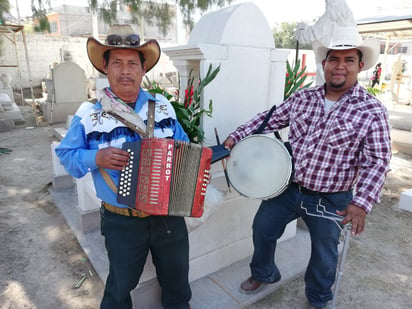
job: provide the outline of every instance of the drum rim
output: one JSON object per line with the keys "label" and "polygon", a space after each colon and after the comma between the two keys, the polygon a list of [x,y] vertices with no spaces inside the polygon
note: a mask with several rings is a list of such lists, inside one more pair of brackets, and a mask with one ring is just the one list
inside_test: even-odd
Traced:
{"label": "drum rim", "polygon": [[[228,159],[226,168],[228,176],[228,179],[233,188],[240,194],[248,198],[266,200],[277,196],[284,192],[290,183],[292,178],[292,158],[289,152],[286,147],[282,141],[276,138],[263,134],[256,134],[245,137],[241,140],[232,148],[231,153]],[[230,171],[231,167],[230,163],[231,157],[233,161],[232,152],[237,145],[251,138],[261,138],[269,140],[278,144],[284,150],[284,154],[286,154],[286,158],[289,162],[284,184],[272,193],[267,195],[252,194],[248,195],[244,192],[241,192],[236,184],[233,183],[234,179],[230,179]]]}

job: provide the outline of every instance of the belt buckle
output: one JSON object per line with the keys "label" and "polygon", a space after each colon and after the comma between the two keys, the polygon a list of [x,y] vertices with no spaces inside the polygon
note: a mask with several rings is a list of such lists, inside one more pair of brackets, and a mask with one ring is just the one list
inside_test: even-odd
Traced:
{"label": "belt buckle", "polygon": [[300,184],[299,184],[295,182],[293,183],[296,185],[299,192],[299,193],[303,193],[302,187],[303,188]]}
{"label": "belt buckle", "polygon": [[127,208],[129,215],[130,216],[141,218],[144,218],[149,216],[150,215],[146,213],[135,209],[129,208]]}
{"label": "belt buckle", "polygon": [[316,192],[306,188],[303,186],[297,183],[296,183],[299,193],[305,194],[309,194],[312,195],[316,194]]}
{"label": "belt buckle", "polygon": [[308,191],[305,187],[304,187],[298,184],[298,188],[299,192],[304,194],[309,192]]}
{"label": "belt buckle", "polygon": [[302,186],[300,186],[301,193],[307,194],[310,195],[318,195],[319,193],[315,191],[308,189]]}

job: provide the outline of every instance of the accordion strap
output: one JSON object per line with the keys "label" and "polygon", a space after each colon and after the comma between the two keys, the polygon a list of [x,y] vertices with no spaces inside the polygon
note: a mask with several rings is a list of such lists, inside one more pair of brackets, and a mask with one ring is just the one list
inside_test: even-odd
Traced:
{"label": "accordion strap", "polygon": [[154,136],[154,128],[155,120],[154,116],[155,112],[155,101],[149,99],[148,110],[148,114],[146,130],[148,135],[148,138],[153,138]]}
{"label": "accordion strap", "polygon": [[[155,109],[155,101],[149,99],[148,112],[148,116],[146,130],[149,138],[153,138],[154,136],[154,125],[155,121],[154,117]],[[117,187],[112,179],[105,169],[101,168],[99,168],[99,170],[102,176],[106,183],[114,193],[117,193]],[[129,126],[128,124],[125,125]]]}
{"label": "accordion strap", "polygon": [[112,178],[111,177],[104,168],[99,168],[99,170],[102,176],[106,183],[109,187],[114,193],[117,193],[117,188]]}
{"label": "accordion strap", "polygon": [[[114,182],[110,176],[105,169],[101,168],[98,168],[107,184],[113,192],[117,194],[117,188]],[[144,217],[148,216],[148,214],[144,212],[140,211],[130,207],[127,208],[141,215],[139,215],[138,216],[140,217]],[[116,207],[115,205],[114,207]],[[107,203],[106,204],[107,206]]]}

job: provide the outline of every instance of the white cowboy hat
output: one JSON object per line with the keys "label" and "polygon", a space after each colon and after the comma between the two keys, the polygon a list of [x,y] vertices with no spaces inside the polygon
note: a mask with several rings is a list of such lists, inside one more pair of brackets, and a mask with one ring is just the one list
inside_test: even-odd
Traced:
{"label": "white cowboy hat", "polygon": [[104,45],[92,37],[89,37],[87,41],[87,50],[89,59],[95,68],[100,72],[104,74],[103,55],[106,51],[116,49],[127,49],[139,51],[144,55],[145,60],[144,64],[147,72],[158,62],[161,53],[159,43],[155,40],[150,40],[141,45],[140,44],[140,37],[135,33],[130,25],[126,24],[115,24],[110,27]]}
{"label": "white cowboy hat", "polygon": [[362,61],[364,64],[362,71],[367,70],[375,65],[378,59],[380,51],[380,43],[378,39],[373,37],[369,37],[364,40],[363,41],[357,30],[356,27],[337,27],[330,41],[328,46],[326,46],[319,41],[315,41],[311,44],[316,55],[317,62],[322,62],[326,57],[328,50],[338,50],[357,49],[361,51],[362,55]]}

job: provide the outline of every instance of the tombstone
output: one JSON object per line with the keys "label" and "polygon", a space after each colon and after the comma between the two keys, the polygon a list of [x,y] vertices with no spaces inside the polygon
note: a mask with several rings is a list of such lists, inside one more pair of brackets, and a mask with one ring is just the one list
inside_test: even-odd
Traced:
{"label": "tombstone", "polygon": [[100,77],[90,78],[88,82],[89,96],[91,98],[96,98],[96,90],[106,88],[104,87],[109,87],[109,83],[107,77],[104,75],[102,73]]}
{"label": "tombstone", "polygon": [[[180,94],[184,92],[190,70],[204,78],[210,64],[214,67],[220,66],[220,71],[215,79],[204,90],[202,95],[206,104],[213,99],[213,118],[205,116],[202,120],[202,126],[205,133],[205,146],[216,145],[214,128],[218,129],[221,141],[240,124],[244,123],[257,113],[283,101],[284,84],[288,51],[276,50],[272,32],[262,12],[252,3],[242,3],[203,16],[191,33],[187,45],[163,50],[178,69],[180,76]],[[212,185],[226,194],[223,204],[201,225],[189,234],[190,242],[190,279],[194,280],[208,275],[248,257],[253,253],[251,222],[261,201],[244,197],[234,191],[228,192],[221,164],[213,164],[212,169]],[[280,241],[294,237],[296,230],[296,221],[292,221],[288,226]],[[244,21],[253,21],[246,26],[245,28]]]}
{"label": "tombstone", "polygon": [[0,79],[0,120],[1,124],[0,127],[0,131],[7,131],[13,129],[15,124],[21,124],[25,122],[25,120],[22,115],[20,109],[14,101],[14,97],[13,90],[10,84],[11,80],[11,76],[7,74],[1,74]]}
{"label": "tombstone", "polygon": [[8,74],[7,73],[3,73],[0,77],[1,83],[0,88],[0,93],[6,93],[9,97],[12,102],[15,102],[13,91],[11,84],[12,77]]}
{"label": "tombstone", "polygon": [[69,61],[65,61],[54,66],[51,70],[51,76],[52,78],[45,81],[47,92],[47,98],[45,102],[41,104],[41,109],[46,119],[50,124],[57,123],[62,123],[66,121],[68,115],[73,115],[81,104],[83,102],[87,100],[87,82],[84,70],[79,67],[76,63]]}

